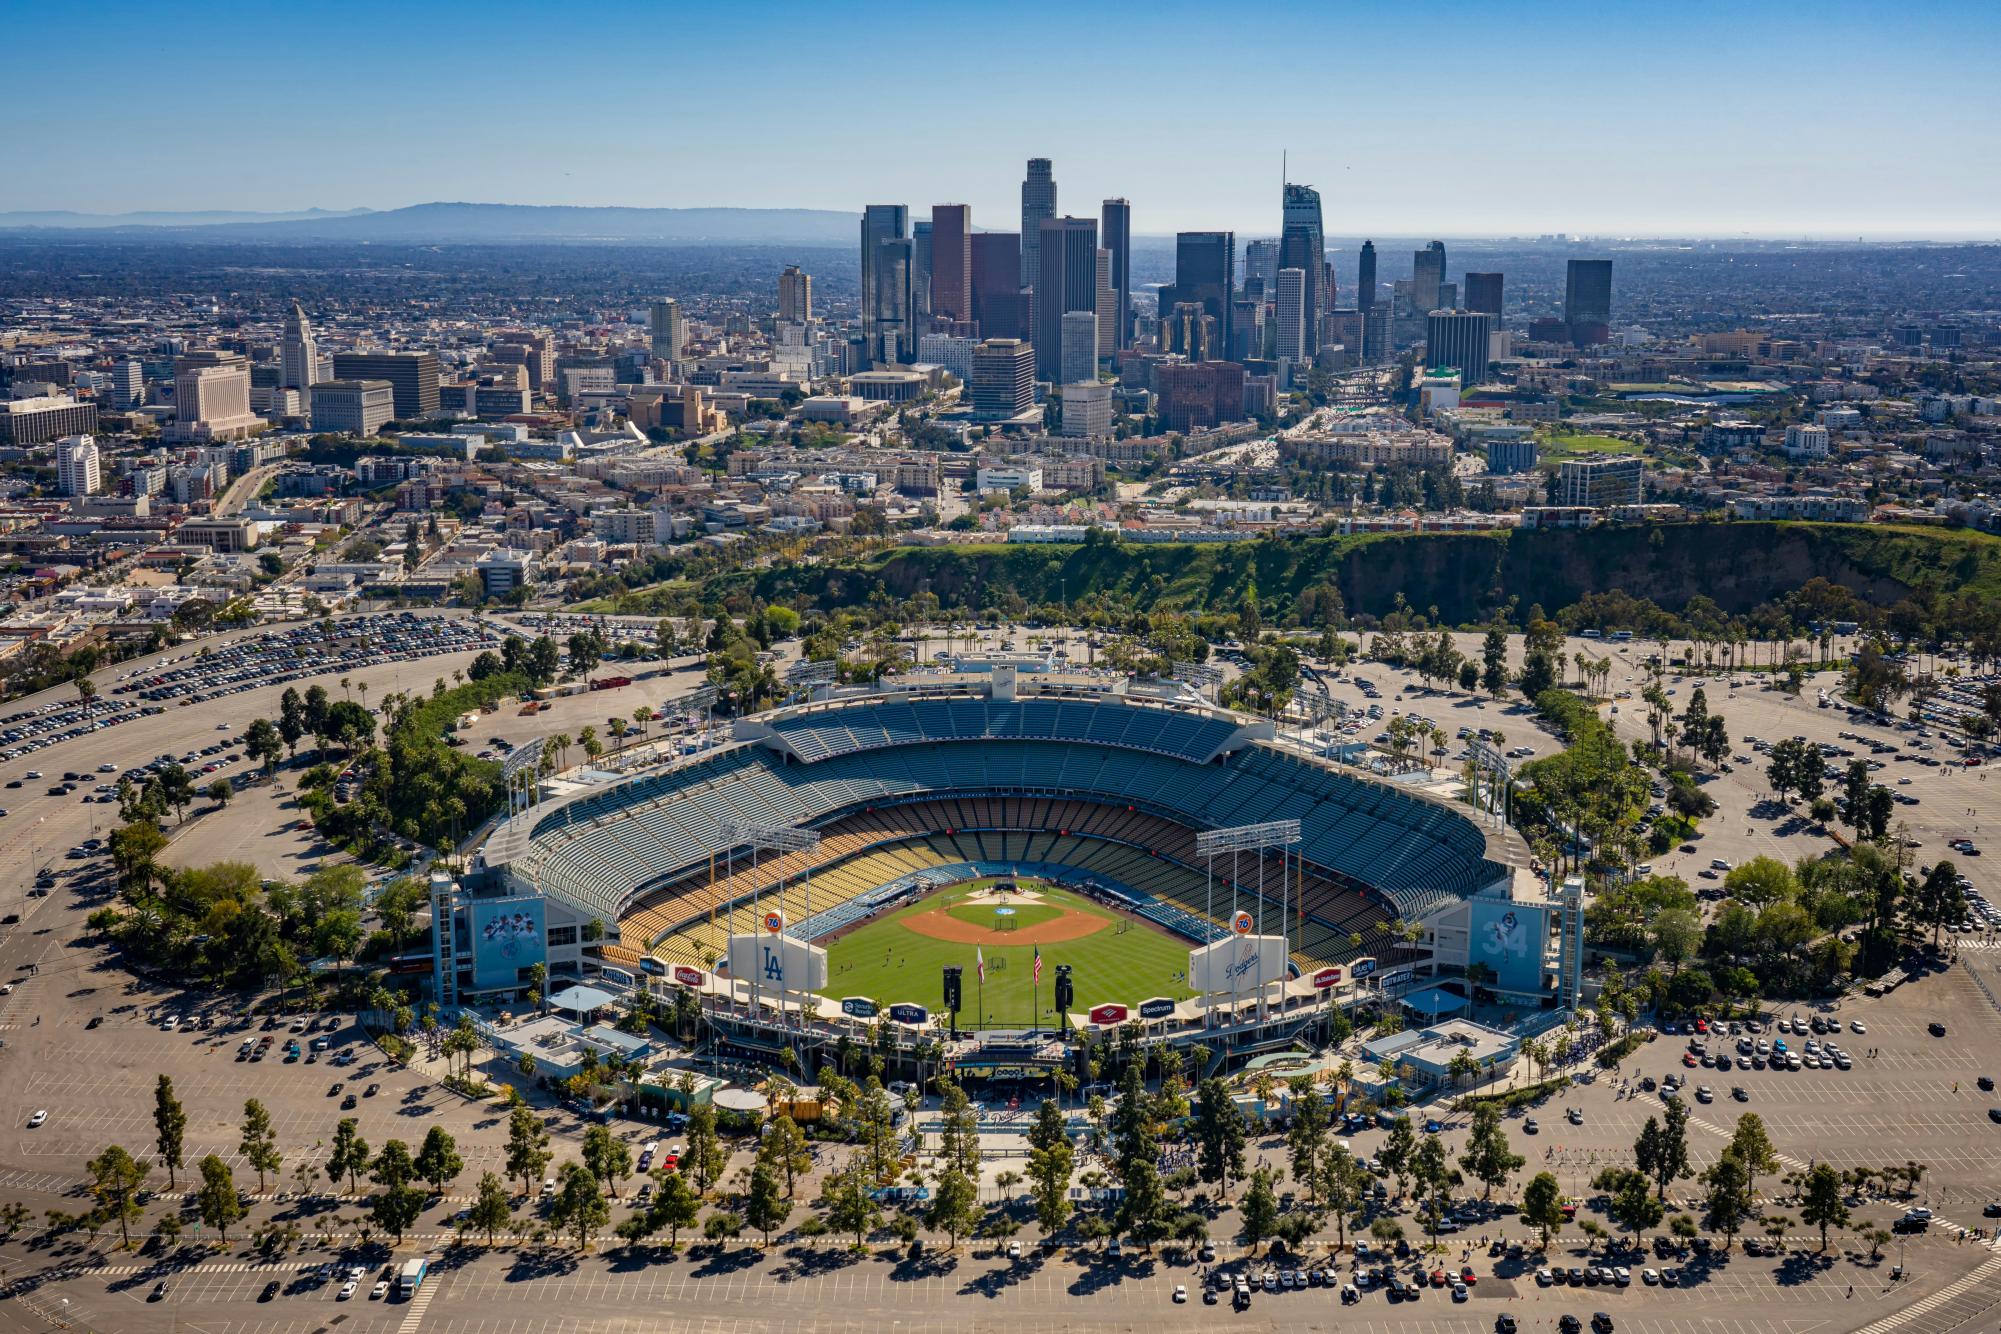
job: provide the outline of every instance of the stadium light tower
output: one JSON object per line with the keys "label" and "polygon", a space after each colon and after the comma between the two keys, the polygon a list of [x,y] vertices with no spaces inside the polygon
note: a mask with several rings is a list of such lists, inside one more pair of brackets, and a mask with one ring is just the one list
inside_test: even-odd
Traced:
{"label": "stadium light tower", "polygon": [[[731,820],[723,820],[718,824],[719,844],[710,850],[712,872],[715,851],[724,851],[726,863],[725,881],[731,878],[736,848],[747,845],[752,854],[753,917],[761,919],[761,881],[759,873],[759,853],[773,850],[780,854],[780,873],[776,888],[781,916],[785,910],[785,883],[784,856],[817,847],[822,839],[818,831],[785,825]],[[811,916],[810,866],[802,860],[801,869],[804,887],[802,924]],[[760,986],[758,977],[752,977],[754,1007]],[[781,991],[780,1010],[782,1023],[784,995]]]}
{"label": "stadium light tower", "polygon": [[[1228,880],[1231,890],[1230,917],[1236,921],[1240,857],[1247,852],[1256,857],[1256,909],[1254,931],[1263,936],[1263,913],[1267,898],[1264,881],[1267,852],[1276,848],[1280,853],[1279,878],[1281,935],[1288,960],[1290,951],[1288,880],[1297,880],[1297,875],[1288,876],[1292,855],[1288,850],[1301,842],[1301,823],[1296,818],[1201,831],[1196,838],[1196,853],[1205,859],[1207,883],[1206,913],[1212,926],[1216,921],[1214,910],[1214,879],[1218,860],[1228,857]],[[1263,987],[1259,989],[1261,1012]],[[1217,928],[1220,936],[1228,934]]]}

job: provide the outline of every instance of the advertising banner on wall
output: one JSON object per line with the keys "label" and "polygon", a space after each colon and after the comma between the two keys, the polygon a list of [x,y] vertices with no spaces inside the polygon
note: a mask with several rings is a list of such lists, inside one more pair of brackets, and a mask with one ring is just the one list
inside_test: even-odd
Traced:
{"label": "advertising banner on wall", "polygon": [[1288,961],[1285,937],[1269,935],[1238,935],[1190,951],[1189,983],[1200,993],[1243,993],[1282,979],[1287,975]]}
{"label": "advertising banner on wall", "polygon": [[1504,901],[1485,901],[1476,899],[1471,902],[1471,926],[1468,965],[1483,964],[1493,970],[1494,985],[1498,990],[1529,993],[1541,991],[1543,983],[1543,965],[1549,930],[1548,915],[1544,908]]}
{"label": "advertising banner on wall", "polygon": [[525,896],[473,901],[468,909],[472,944],[474,989],[495,989],[519,985],[519,972],[537,963],[546,963],[545,903],[539,896]]}

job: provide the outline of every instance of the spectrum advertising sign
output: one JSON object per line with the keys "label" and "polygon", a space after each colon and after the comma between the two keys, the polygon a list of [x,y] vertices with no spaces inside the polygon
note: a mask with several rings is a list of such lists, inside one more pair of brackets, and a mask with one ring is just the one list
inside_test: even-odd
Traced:
{"label": "spectrum advertising sign", "polygon": [[1208,994],[1253,992],[1260,986],[1282,980],[1287,976],[1288,962],[1286,940],[1284,936],[1243,934],[1235,936],[1190,951],[1189,979],[1196,992]]}

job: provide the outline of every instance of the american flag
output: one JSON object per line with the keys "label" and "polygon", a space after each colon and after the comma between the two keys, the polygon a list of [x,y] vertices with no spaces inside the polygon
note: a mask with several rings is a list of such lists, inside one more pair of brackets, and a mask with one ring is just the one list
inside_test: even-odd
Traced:
{"label": "american flag", "polygon": [[1042,961],[1039,950],[1039,945],[1035,949],[1032,967],[1032,983],[1039,983],[1042,970]]}
{"label": "american flag", "polygon": [[976,946],[976,968],[979,981],[983,984],[985,977],[985,967],[983,957],[983,952],[980,948]]}

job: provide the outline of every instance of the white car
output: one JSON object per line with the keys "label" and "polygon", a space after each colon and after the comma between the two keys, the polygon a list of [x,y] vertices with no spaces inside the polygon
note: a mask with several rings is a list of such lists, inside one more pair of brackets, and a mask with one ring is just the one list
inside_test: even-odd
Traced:
{"label": "white car", "polygon": [[27,1123],[27,1127],[32,1129],[41,1127],[46,1121],[49,1115],[48,1110],[43,1109],[33,1112]]}
{"label": "white car", "polygon": [[345,1301],[351,1299],[358,1290],[358,1282],[351,1279],[344,1283],[337,1295],[337,1300]]}
{"label": "white car", "polygon": [[384,1279],[376,1281],[370,1293],[370,1300],[380,1300],[387,1297],[390,1287],[389,1281]]}
{"label": "white car", "polygon": [[1181,1285],[1177,1284],[1173,1289],[1172,1300],[1178,1304],[1185,1304],[1187,1300],[1187,1291],[1185,1285]]}
{"label": "white car", "polygon": [[1851,1033],[1858,1035],[1866,1035],[1868,1030],[1861,1020],[1851,1021]]}

